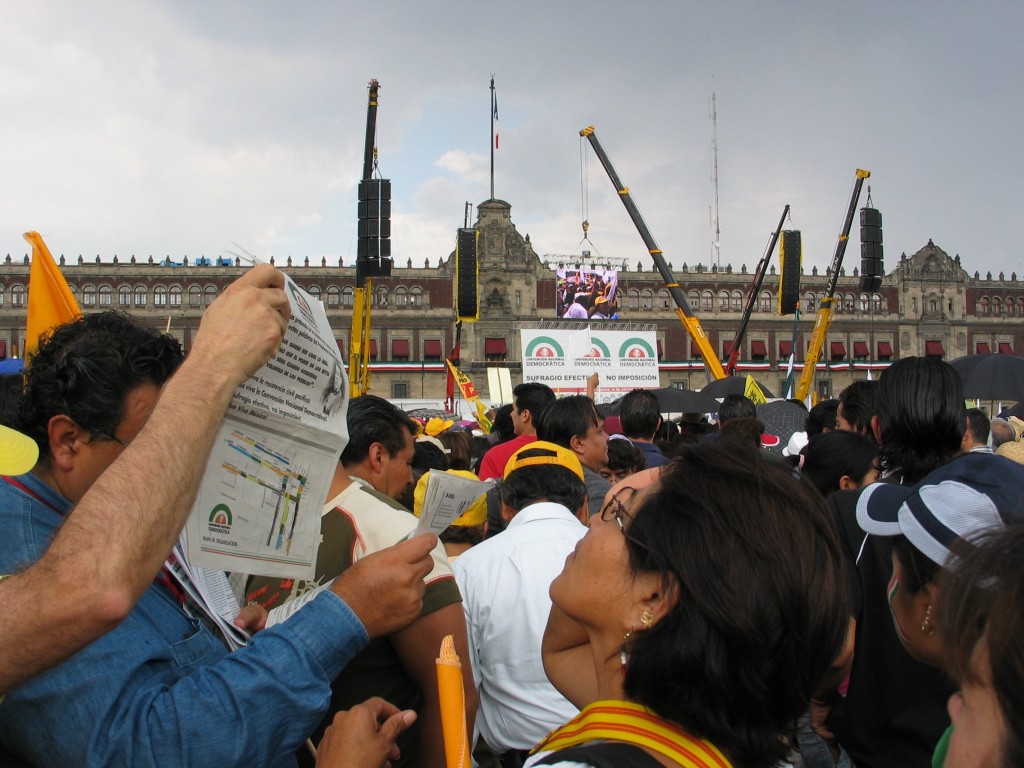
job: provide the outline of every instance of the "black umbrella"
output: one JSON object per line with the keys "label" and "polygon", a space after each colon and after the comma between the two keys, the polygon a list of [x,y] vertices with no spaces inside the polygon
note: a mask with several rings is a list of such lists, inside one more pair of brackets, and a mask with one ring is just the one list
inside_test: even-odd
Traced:
{"label": "black umbrella", "polygon": [[1024,401],[1024,357],[998,353],[989,353],[968,356],[950,361],[950,365],[957,371],[963,383],[965,397],[993,401],[1001,400]]}
{"label": "black umbrella", "polygon": [[[746,376],[726,376],[728,377],[711,382],[699,391],[714,398],[723,398],[729,395],[736,394],[743,395],[746,387]],[[775,396],[769,389],[760,382],[757,383],[766,398],[774,398]]]}
{"label": "black umbrella", "polygon": [[[719,404],[715,399],[697,391],[672,387],[650,389],[658,401],[660,413],[712,413],[717,412]],[[622,397],[618,399],[600,407],[603,416],[618,415]]]}
{"label": "black umbrella", "polygon": [[805,408],[795,403],[785,400],[777,400],[767,403],[756,405],[757,418],[764,423],[766,432],[779,438],[779,443],[769,449],[780,455],[794,433],[803,431],[808,412]]}

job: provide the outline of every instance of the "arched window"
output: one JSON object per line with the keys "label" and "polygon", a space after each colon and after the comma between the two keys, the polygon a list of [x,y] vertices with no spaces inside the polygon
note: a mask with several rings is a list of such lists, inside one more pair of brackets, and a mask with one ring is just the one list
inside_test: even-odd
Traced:
{"label": "arched window", "polygon": [[145,286],[140,285],[135,287],[134,296],[134,305],[137,307],[145,307],[147,302],[147,296],[148,292]]}
{"label": "arched window", "polygon": [[991,302],[992,314],[997,317],[1002,316],[1002,301],[1000,297],[993,297]]}
{"label": "arched window", "polygon": [[189,307],[197,307],[201,306],[202,300],[202,290],[200,286],[196,285],[191,285],[188,292],[189,298]]}
{"label": "arched window", "polygon": [[376,295],[376,304],[379,306],[387,306],[388,302],[388,289],[383,286],[377,288]]}
{"label": "arched window", "polygon": [[701,295],[702,299],[701,304],[702,311],[709,312],[713,310],[713,299],[714,301],[713,293],[709,290],[704,290]]}
{"label": "arched window", "polygon": [[131,305],[132,293],[131,287],[127,285],[121,285],[118,290],[118,303],[119,307],[126,308]]}
{"label": "arched window", "polygon": [[728,291],[723,290],[718,292],[719,306],[719,311],[728,311],[729,307],[729,295]]}
{"label": "arched window", "polygon": [[627,308],[634,311],[638,310],[640,305],[640,292],[634,289],[628,292],[627,297]]}
{"label": "arched window", "polygon": [[808,292],[804,296],[805,307],[805,311],[811,312],[815,311],[816,307],[816,301],[815,297],[813,293]]}
{"label": "arched window", "polygon": [[688,292],[687,297],[688,302],[694,310],[698,310],[701,306],[700,297],[700,292],[696,290],[692,290]]}
{"label": "arched window", "polygon": [[759,299],[760,306],[759,308],[761,312],[770,312],[772,308],[772,294],[768,291],[762,291],[760,295],[760,301]]}
{"label": "arched window", "polygon": [[410,305],[413,307],[420,307],[424,306],[424,297],[422,289],[415,285],[410,291]]}
{"label": "arched window", "polygon": [[5,297],[5,289],[1,284],[0,287],[0,307],[2,307],[4,303]]}
{"label": "arched window", "polygon": [[645,311],[650,311],[653,307],[653,292],[650,290],[643,290],[641,293],[641,309]]}
{"label": "arched window", "polygon": [[213,303],[217,296],[217,288],[213,285],[208,285],[204,288],[203,295],[204,306],[208,306]]}
{"label": "arched window", "polygon": [[867,312],[871,308],[869,296],[865,293],[861,293],[859,299],[859,306],[861,312]]}
{"label": "arched window", "polygon": [[990,303],[988,297],[983,297],[977,302],[976,309],[976,314],[979,316],[988,316],[990,309]]}
{"label": "arched window", "polygon": [[843,301],[845,312],[849,313],[853,313],[855,310],[855,299],[854,294],[850,293],[843,296]]}
{"label": "arched window", "polygon": [[321,288],[317,285],[311,285],[306,291],[314,298],[319,300],[321,297]]}
{"label": "arched window", "polygon": [[99,306],[108,307],[112,305],[113,297],[113,291],[110,285],[102,285],[99,289]]}
{"label": "arched window", "polygon": [[404,308],[408,306],[408,291],[404,286],[400,286],[395,289],[395,307]]}
{"label": "arched window", "polygon": [[733,291],[731,295],[731,300],[730,309],[733,311],[741,311],[743,307],[743,297],[741,291]]}
{"label": "arched window", "polygon": [[659,291],[658,296],[658,308],[662,310],[667,310],[671,308],[672,304],[672,300],[669,291],[664,289]]}
{"label": "arched window", "polygon": [[342,291],[342,307],[347,308],[353,308],[354,292],[352,287],[346,286]]}
{"label": "arched window", "polygon": [[327,306],[330,308],[337,308],[340,304],[340,289],[336,286],[333,285],[328,287],[327,294]]}
{"label": "arched window", "polygon": [[[15,307],[20,307],[25,305],[25,286],[18,284],[14,284],[11,289],[11,304]],[[95,303],[95,288],[92,286],[86,286],[84,292],[83,301],[83,305],[89,306]],[[91,294],[91,302],[89,299]]]}
{"label": "arched window", "polygon": [[167,289],[163,286],[156,286],[154,290],[154,306],[163,307],[167,305]]}
{"label": "arched window", "polygon": [[876,294],[872,294],[871,302],[871,306],[872,310],[878,312],[883,310],[883,305],[882,298],[880,294],[874,293]]}
{"label": "arched window", "polygon": [[175,285],[170,288],[169,292],[170,306],[175,307],[180,307],[182,303],[182,290],[181,286]]}

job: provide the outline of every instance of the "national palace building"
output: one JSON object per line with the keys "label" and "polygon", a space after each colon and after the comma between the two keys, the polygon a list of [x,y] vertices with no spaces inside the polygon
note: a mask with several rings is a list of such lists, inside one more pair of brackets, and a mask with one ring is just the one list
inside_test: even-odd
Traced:
{"label": "national palace building", "polygon": [[[1024,347],[1024,284],[1016,276],[970,270],[930,240],[913,254],[896,256],[887,246],[887,273],[878,292],[862,293],[854,264],[860,256],[850,247],[836,290],[835,309],[814,382],[819,396],[833,396],[848,384],[902,357],[930,355],[948,360],[985,351],[1015,354]],[[493,198],[478,205],[480,320],[462,325],[461,368],[475,380],[486,401],[486,367],[508,367],[514,384],[521,380],[519,328],[584,328],[588,322],[556,319],[555,273],[513,224],[510,203]],[[454,257],[428,257],[423,267],[395,265],[390,277],[373,279],[371,391],[388,398],[443,399],[446,379],[444,360],[455,342]],[[236,260],[183,258],[179,264],[145,255],[91,261],[54,255],[84,312],[121,308],[161,331],[167,329],[188,349],[204,308],[245,269]],[[656,333],[661,385],[699,389],[708,381],[699,355],[677,317],[669,293],[648,257],[619,272],[620,318],[617,327]],[[671,266],[717,353],[727,356],[755,277],[745,266],[716,268],[676,263]],[[739,372],[750,372],[780,396],[794,337],[794,317],[776,314],[779,279],[774,265],[762,284],[739,356]],[[324,304],[341,349],[346,350],[351,328],[355,266],[289,259],[275,263]],[[29,272],[29,256],[20,254],[0,262],[0,357],[16,356],[23,347]],[[818,301],[825,293],[826,275],[814,269],[800,277],[800,318],[796,330],[796,358],[798,365],[811,337]]]}

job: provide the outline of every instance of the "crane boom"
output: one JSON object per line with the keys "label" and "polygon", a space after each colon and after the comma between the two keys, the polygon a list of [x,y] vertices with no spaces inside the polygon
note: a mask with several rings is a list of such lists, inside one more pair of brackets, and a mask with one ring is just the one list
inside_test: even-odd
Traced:
{"label": "crane boom", "polygon": [[676,305],[676,313],[686,330],[697,346],[709,375],[715,379],[725,378],[725,373],[704,330],[689,304],[683,291],[665,260],[661,251],[649,230],[627,187],[623,185],[597,137],[594,126],[589,126],[580,131],[580,135],[587,138],[607,173],[639,233]]}
{"label": "crane boom", "polygon": [[811,339],[795,395],[798,400],[805,400],[813,382],[817,362],[820,357],[830,324],[835,291],[853,219],[859,199],[864,180],[870,177],[871,172],[867,170],[857,169],[855,183],[842,231],[839,236],[830,269],[828,283],[817,313]]}
{"label": "crane boom", "polygon": [[772,236],[764,254],[756,269],[750,294],[732,347],[724,368],[727,376],[732,376],[736,369],[738,351],[742,344],[748,324],[773,253],[786,219],[790,210],[790,206],[786,204],[778,225]]}

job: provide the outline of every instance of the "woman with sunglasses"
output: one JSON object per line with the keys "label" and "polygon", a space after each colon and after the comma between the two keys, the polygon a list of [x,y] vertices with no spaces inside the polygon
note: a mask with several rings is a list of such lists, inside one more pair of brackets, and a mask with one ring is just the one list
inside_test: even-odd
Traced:
{"label": "woman with sunglasses", "polygon": [[605,505],[551,587],[553,606],[543,645],[545,668],[556,687],[582,710],[579,716],[541,742],[527,765],[610,765],[767,768],[786,758],[793,721],[803,712],[844,643],[848,616],[838,543],[819,496],[784,468],[764,461],[752,445],[749,456],[738,462],[736,450],[709,445],[689,449],[665,468],[654,483],[635,492],[628,479],[607,493]]}

